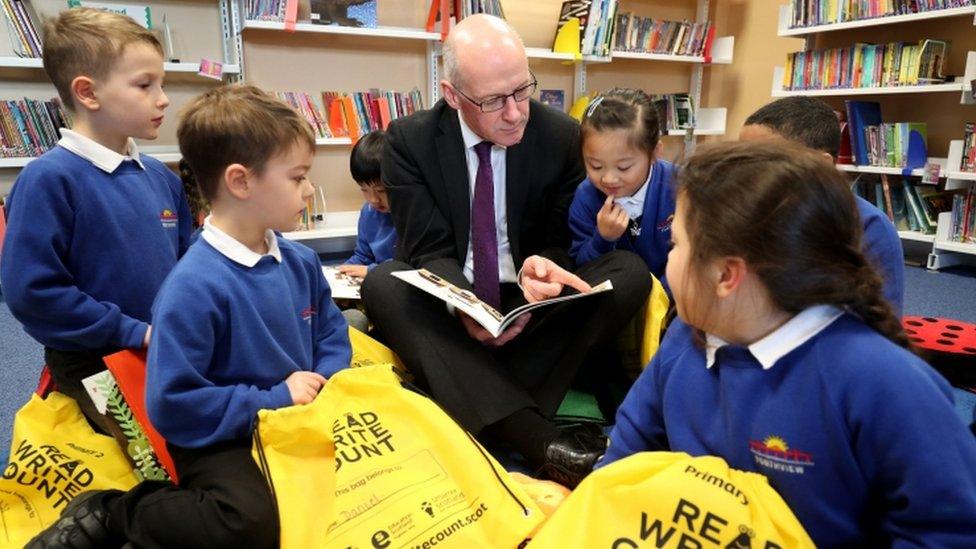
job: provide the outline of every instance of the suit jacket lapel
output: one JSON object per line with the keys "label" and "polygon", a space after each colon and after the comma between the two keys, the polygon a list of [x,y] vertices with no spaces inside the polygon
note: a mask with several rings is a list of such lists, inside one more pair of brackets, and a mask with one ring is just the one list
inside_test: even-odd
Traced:
{"label": "suit jacket lapel", "polygon": [[459,260],[462,264],[467,253],[470,217],[470,201],[469,178],[465,156],[464,146],[459,124],[457,111],[445,105],[440,124],[441,133],[435,140],[444,183],[451,213],[451,222],[455,237]]}
{"label": "suit jacket lapel", "polygon": [[533,144],[535,136],[531,124],[527,124],[522,142],[506,149],[506,205],[507,229],[511,251],[516,270],[520,268],[521,254],[519,244],[519,237],[521,226],[521,222],[531,182],[529,175],[530,159],[528,157],[529,151],[535,150]]}

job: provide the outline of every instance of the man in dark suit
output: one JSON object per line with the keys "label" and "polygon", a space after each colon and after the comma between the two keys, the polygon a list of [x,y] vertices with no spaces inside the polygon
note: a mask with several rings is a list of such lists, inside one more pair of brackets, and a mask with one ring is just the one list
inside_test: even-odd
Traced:
{"label": "man in dark suit", "polygon": [[[586,425],[558,429],[551,419],[591,349],[610,341],[645,301],[650,288],[650,275],[640,258],[628,252],[613,252],[577,269],[568,255],[570,241],[567,214],[576,186],[586,176],[580,159],[579,126],[572,118],[530,99],[537,86],[518,34],[500,18],[476,14],[457,24],[444,44],[443,99],[429,109],[391,123],[381,169],[399,239],[395,260],[373,268],[363,284],[364,303],[381,335],[434,398],[470,432],[507,442],[552,479],[575,486],[606,448],[601,430]],[[444,303],[389,275],[393,271],[424,267],[504,311],[566,292],[588,291],[591,284],[611,279],[615,291],[532,311],[495,339],[465,314],[448,310]]]}

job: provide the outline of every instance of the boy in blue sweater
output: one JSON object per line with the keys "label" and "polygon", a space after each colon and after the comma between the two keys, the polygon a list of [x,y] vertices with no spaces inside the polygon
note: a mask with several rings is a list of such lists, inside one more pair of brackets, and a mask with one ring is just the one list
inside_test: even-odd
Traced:
{"label": "boy in blue sweater", "polygon": [[658,159],[660,128],[657,112],[649,96],[641,90],[615,88],[594,99],[581,124],[581,147],[587,178],[580,183],[570,207],[569,221],[572,237],[570,252],[577,264],[587,263],[615,249],[634,251],[645,261],[650,272],[667,287],[665,271],[675,204],[671,184],[676,168],[669,162]]}
{"label": "boy in blue sweater", "polygon": [[[744,141],[777,138],[785,138],[819,151],[833,163],[836,159],[840,145],[841,133],[837,117],[831,108],[821,100],[809,97],[786,97],[765,105],[748,117],[740,133],[740,140]],[[854,195],[863,231],[862,244],[865,253],[882,275],[884,294],[899,318],[902,314],[904,297],[904,252],[897,229],[885,213],[866,200]]]}
{"label": "boy in blue sweater", "polygon": [[671,325],[657,353],[628,394],[619,411],[601,467],[640,451],[667,450],[722,457],[734,468],[762,473],[789,505],[818,547],[875,547],[890,546],[971,547],[976,535],[976,442],[953,409],[951,391],[946,381],[908,349],[908,340],[884,295],[879,274],[862,252],[857,209],[845,177],[815,153],[782,140],[761,143],[729,143],[699,149],[680,173],[668,271],[679,318]]}
{"label": "boy in blue sweater", "polygon": [[314,188],[306,176],[313,158],[314,134],[306,121],[288,106],[252,86],[226,86],[209,91],[185,108],[178,132],[180,147],[212,209],[201,235],[163,284],[152,310],[156,322],[148,359],[146,402],[150,420],[167,441],[180,481],[179,487],[160,482],[144,482],[129,492],[107,491],[84,493],[68,506],[60,520],[41,536],[49,547],[76,547],[51,541],[73,537],[88,540],[92,547],[117,546],[126,541],[137,547],[277,547],[279,534],[276,507],[266,482],[251,456],[251,438],[258,410],[310,403],[332,374],[349,366],[351,352],[346,323],[333,302],[316,253],[275,234],[294,229]]}
{"label": "boy in blue sweater", "polygon": [[44,346],[46,362],[60,391],[74,398],[90,421],[107,433],[118,430],[92,404],[80,381],[106,368],[101,357],[125,348],[143,349],[150,339],[151,304],[162,282],[188,247],[192,221],[178,176],[157,160],[140,153],[132,138],[155,139],[169,101],[163,90],[164,71],[162,49],[154,35],[127,17],[98,10],[81,8],[65,10],[45,25],[43,64],[64,105],[73,113],[74,130],[62,129],[58,145],[25,167],[12,188],[8,203],[9,220],[0,270],[0,284],[13,315],[24,325],[24,330]]}
{"label": "boy in blue sweater", "polygon": [[364,278],[370,269],[378,264],[392,259],[396,240],[396,234],[391,215],[385,187],[382,182],[380,165],[385,141],[385,131],[373,131],[362,137],[353,148],[350,158],[350,170],[353,178],[359,186],[366,202],[362,207],[358,223],[358,235],[356,247],[351,257],[339,268],[340,272],[353,276]]}

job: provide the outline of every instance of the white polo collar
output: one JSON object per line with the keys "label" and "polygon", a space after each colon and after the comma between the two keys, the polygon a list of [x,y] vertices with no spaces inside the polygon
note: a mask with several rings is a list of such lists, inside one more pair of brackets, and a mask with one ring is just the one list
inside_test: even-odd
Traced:
{"label": "white polo collar", "polygon": [[138,147],[135,141],[130,137],[127,141],[127,147],[128,155],[122,155],[104,146],[90,138],[70,129],[61,128],[61,136],[58,145],[84,158],[100,169],[108,173],[113,173],[124,160],[134,160],[142,169],[146,169],[140,158]]}
{"label": "white polo collar", "polygon": [[[748,346],[748,350],[760,364],[764,370],[770,369],[777,361],[797,348],[818,334],[843,315],[843,311],[831,305],[815,305],[802,311],[770,334]],[[706,334],[706,367],[711,368],[714,364],[717,350],[729,343],[711,334]]]}
{"label": "white polo collar", "polygon": [[648,188],[653,172],[653,163],[652,163],[646,180],[639,190],[631,196],[625,197],[617,197],[613,201],[627,212],[630,219],[636,219],[642,216],[644,204]]}
{"label": "white polo collar", "polygon": [[268,252],[262,255],[253,251],[243,244],[212,224],[209,214],[205,219],[202,234],[202,238],[222,254],[233,261],[249,268],[254,267],[264,255],[271,255],[277,262],[281,263],[282,259],[276,236],[272,230],[266,229],[265,238],[268,248]]}

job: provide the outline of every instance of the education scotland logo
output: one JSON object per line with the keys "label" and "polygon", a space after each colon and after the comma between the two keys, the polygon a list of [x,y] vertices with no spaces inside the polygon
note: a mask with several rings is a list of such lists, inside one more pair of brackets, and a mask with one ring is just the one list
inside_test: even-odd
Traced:
{"label": "education scotland logo", "polygon": [[757,464],[761,467],[775,471],[803,475],[806,468],[813,467],[814,463],[813,455],[794,448],[790,448],[784,439],[774,435],[766,437],[763,441],[749,440],[749,448]]}
{"label": "education scotland logo", "polygon": [[169,209],[165,209],[161,212],[160,219],[163,229],[171,229],[177,227],[178,217],[176,213]]}

